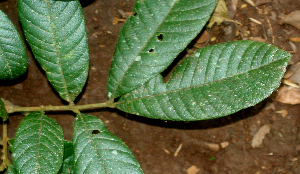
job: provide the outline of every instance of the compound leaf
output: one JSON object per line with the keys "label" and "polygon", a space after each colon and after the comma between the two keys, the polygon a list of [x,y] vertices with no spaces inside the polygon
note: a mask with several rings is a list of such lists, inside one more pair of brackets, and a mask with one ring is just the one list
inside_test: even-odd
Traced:
{"label": "compound leaf", "polygon": [[168,67],[174,59],[201,30],[209,18],[216,4],[217,0],[137,0],[134,7],[133,14],[125,23],[121,29],[110,69],[107,88],[109,98],[114,98],[127,93],[140,86],[157,74],[160,73]]}
{"label": "compound leaf", "polygon": [[0,10],[0,79],[5,80],[11,80],[18,77],[27,71],[27,57],[25,47],[21,38],[15,27],[5,13]]}
{"label": "compound leaf", "polygon": [[59,170],[63,161],[64,135],[61,127],[52,119],[46,116],[41,112],[36,112],[28,114],[22,121],[15,136],[13,147],[13,159],[15,168],[18,173],[25,173],[56,174]]}
{"label": "compound leaf", "polygon": [[209,119],[228,115],[236,112],[244,108],[252,106],[269,96],[279,85],[279,84],[291,55],[271,45],[263,43],[251,41],[235,41],[211,46],[200,49],[193,56],[186,59],[175,69],[170,80],[165,84],[160,74],[147,83],[131,92],[121,97],[116,107],[123,111],[134,114],[158,119],[169,120],[198,120]]}
{"label": "compound leaf", "polygon": [[50,0],[46,1],[40,0],[18,0],[18,8],[20,19],[24,32],[25,36],[31,47],[32,51],[40,65],[44,69],[51,84],[64,100],[71,102],[75,99],[82,90],[87,78],[88,72],[89,58],[87,37],[84,18],[81,6],[78,0],[66,1],[62,1]]}
{"label": "compound leaf", "polygon": [[64,143],[64,148],[63,163],[59,172],[57,173],[60,174],[73,174],[74,172],[73,165],[74,167],[73,158],[74,151],[73,148],[73,143],[65,140]]}
{"label": "compound leaf", "polygon": [[105,174],[114,173],[123,173],[138,174],[143,173],[139,165],[129,148],[117,137],[108,131],[105,126],[103,122],[99,119],[93,116],[81,113],[77,115],[74,127],[73,143],[74,145],[74,167],[75,173],[101,173]]}

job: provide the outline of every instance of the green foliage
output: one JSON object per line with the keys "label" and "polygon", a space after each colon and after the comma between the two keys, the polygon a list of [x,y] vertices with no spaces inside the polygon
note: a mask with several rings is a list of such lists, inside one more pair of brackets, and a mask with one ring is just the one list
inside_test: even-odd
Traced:
{"label": "green foliage", "polygon": [[99,119],[93,116],[85,114],[77,114],[76,120],[74,126],[74,133],[73,137],[74,149],[74,167],[75,173],[117,173],[127,173],[134,174],[143,173],[138,162],[137,162],[129,148],[117,137],[108,131],[105,126],[103,122]]}
{"label": "green foliage", "polygon": [[0,117],[4,120],[2,121],[6,121],[8,118],[8,114],[5,108],[5,106],[2,100],[0,98]]}
{"label": "green foliage", "polygon": [[11,80],[18,77],[27,71],[27,58],[25,48],[22,40],[20,36],[15,27],[6,14],[4,14],[0,9],[0,79],[5,80]]}
{"label": "green foliage", "polygon": [[31,47],[33,53],[40,65],[45,71],[47,75],[47,78],[56,90],[65,101],[72,102],[76,98],[81,91],[86,81],[88,73],[89,58],[87,38],[84,16],[79,1],[57,1],[51,0],[47,1],[37,0],[18,0],[18,10],[20,19],[24,32],[26,38]]}
{"label": "green foliage", "polygon": [[64,143],[64,148],[63,159],[63,163],[59,172],[57,173],[62,174],[70,174],[74,173],[74,169],[73,154],[74,152],[73,147],[73,143],[65,140]]}
{"label": "green foliage", "polygon": [[271,45],[263,43],[251,41],[236,41],[211,46],[200,49],[191,57],[186,59],[175,69],[171,78],[168,83],[164,83],[161,74],[157,76],[139,88],[121,97],[117,106],[117,108],[126,112],[147,117],[168,120],[180,120],[184,121],[191,120],[201,120],[214,118],[228,115],[236,112],[242,109],[256,104],[267,97],[277,88],[284,73],[286,65],[290,58],[289,54]]}
{"label": "green foliage", "polygon": [[17,174],[17,173],[13,165],[10,165],[7,170],[7,174]]}
{"label": "green foliage", "polygon": [[[182,61],[178,67],[174,70],[169,81],[165,83],[160,73],[166,69],[178,55],[204,27],[215,7],[217,0],[137,0],[132,15],[122,27],[112,62],[107,85],[108,95],[111,100],[97,106],[116,107],[121,110],[129,113],[156,119],[185,121],[210,119],[227,115],[256,104],[271,94],[273,90],[277,88],[284,73],[286,65],[290,58],[289,54],[271,45],[252,41],[239,41],[219,44],[200,49],[191,56]],[[41,111],[28,114],[22,121],[14,138],[9,140],[8,144],[13,156],[13,165],[8,165],[7,173],[92,173],[131,173],[143,173],[142,169],[127,146],[117,137],[108,131],[101,120],[93,116],[80,113],[79,108],[72,103],[82,90],[87,79],[89,58],[87,39],[84,17],[78,0],[18,0],[18,12],[25,36],[35,57],[45,72],[49,81],[62,98],[70,103],[65,109],[70,110],[77,114],[74,126],[74,133],[72,143],[64,140],[62,129],[55,121],[44,114],[45,106],[29,109],[6,104],[7,111],[11,113],[16,111]],[[27,67],[26,54],[23,43],[15,28],[4,13],[0,12],[0,79],[13,79],[24,73]],[[0,99],[0,115],[4,120],[9,119],[4,104]],[[111,102],[118,97],[118,102]],[[50,110],[55,107],[49,106]]]}
{"label": "green foliage", "polygon": [[155,76],[156,74],[160,73],[170,65],[174,59],[201,30],[209,18],[216,4],[217,0],[164,0],[137,0],[133,10],[133,14],[126,22],[121,29],[110,69],[107,87],[109,98],[115,98],[127,93],[138,87]]}
{"label": "green foliage", "polygon": [[60,168],[63,161],[63,152],[64,144],[63,139],[64,137],[62,129],[54,120],[46,116],[41,112],[35,112],[28,115],[22,120],[15,136],[13,147],[13,159],[15,168],[18,173],[41,173],[54,174],[58,172]]}

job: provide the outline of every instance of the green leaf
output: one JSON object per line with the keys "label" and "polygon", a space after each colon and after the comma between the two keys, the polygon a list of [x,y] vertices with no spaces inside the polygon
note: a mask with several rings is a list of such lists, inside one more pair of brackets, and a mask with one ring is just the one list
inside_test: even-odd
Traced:
{"label": "green leaf", "polygon": [[75,173],[101,173],[110,174],[108,173],[116,174],[123,173],[138,174],[143,173],[139,165],[129,148],[117,137],[108,131],[105,126],[103,122],[99,119],[93,116],[81,113],[77,115],[74,127],[73,143],[74,145],[74,155]]}
{"label": "green leaf", "polygon": [[0,117],[4,120],[2,121],[6,121],[8,118],[9,117],[7,112],[5,108],[5,105],[1,99],[0,100]]}
{"label": "green leaf", "polygon": [[201,30],[209,18],[216,4],[217,0],[137,0],[133,10],[133,14],[126,22],[121,29],[112,62],[107,86],[109,98],[114,98],[127,93],[138,87],[155,76],[156,74],[160,73],[170,65],[174,59]]}
{"label": "green leaf", "polygon": [[18,77],[27,71],[27,57],[24,44],[17,30],[5,13],[0,10],[0,79],[5,80],[11,80]]}
{"label": "green leaf", "polygon": [[34,54],[37,60],[46,73],[48,79],[52,85],[64,100],[71,102],[75,99],[82,90],[86,81],[88,73],[89,59],[88,47],[84,16],[83,15],[82,9],[78,0],[66,1],[60,1],[50,0],[46,1],[38,0],[18,0],[18,8],[20,19],[24,32],[26,38],[29,43]]}
{"label": "green leaf", "polygon": [[74,172],[73,166],[74,166],[73,158],[74,156],[73,157],[74,152],[73,147],[73,143],[65,140],[64,143],[64,148],[63,163],[59,172],[57,173],[62,174],[73,174]]}
{"label": "green leaf", "polygon": [[13,165],[9,165],[7,169],[7,174],[17,174],[17,173],[14,166]]}
{"label": "green leaf", "polygon": [[279,85],[279,84],[291,55],[271,45],[263,43],[251,41],[236,41],[211,46],[200,49],[193,56],[186,59],[175,69],[171,78],[168,83],[164,83],[160,74],[144,85],[120,98],[116,106],[119,109],[126,112],[151,118],[167,120],[201,120],[214,118],[228,115],[236,112],[240,110],[254,105],[270,95]]}
{"label": "green leaf", "polygon": [[59,170],[63,161],[64,135],[61,127],[52,119],[46,116],[41,112],[35,112],[29,114],[22,120],[15,136],[15,139],[13,147],[13,159],[14,165],[18,173],[26,173],[56,174]]}
{"label": "green leaf", "polygon": [[13,138],[8,140],[9,149],[13,154],[13,147],[15,139]]}

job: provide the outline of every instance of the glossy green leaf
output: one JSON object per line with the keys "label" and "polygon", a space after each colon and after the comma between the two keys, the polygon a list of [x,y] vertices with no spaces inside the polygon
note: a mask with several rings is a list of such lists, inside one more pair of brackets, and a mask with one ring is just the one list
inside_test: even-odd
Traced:
{"label": "glossy green leaf", "polygon": [[57,173],[60,174],[73,174],[74,172],[73,165],[74,167],[73,156],[74,152],[73,147],[73,143],[65,140],[64,143],[64,148],[63,163],[59,172]]}
{"label": "glossy green leaf", "polygon": [[59,170],[63,161],[64,135],[61,127],[52,119],[46,116],[41,112],[35,112],[29,114],[24,118],[20,124],[15,136],[15,140],[13,146],[13,160],[15,168],[18,173],[29,173],[52,174],[56,174]]}
{"label": "glossy green leaf", "polygon": [[5,80],[10,80],[18,77],[27,71],[27,57],[24,44],[17,30],[5,13],[0,10],[0,79]]}
{"label": "glossy green leaf", "polygon": [[103,122],[99,119],[93,116],[85,114],[78,114],[75,121],[74,130],[73,140],[74,148],[74,167],[75,173],[87,173],[116,174],[123,173],[138,174],[143,173],[139,165],[129,148],[117,137],[108,131],[105,126]]}
{"label": "glossy green leaf", "polygon": [[66,1],[60,1],[50,0],[46,1],[40,0],[18,0],[18,8],[20,20],[24,31],[25,36],[31,47],[32,51],[40,65],[44,69],[51,84],[64,100],[71,102],[75,99],[82,90],[86,81],[88,73],[89,58],[87,38],[84,18],[81,6],[78,0]]}
{"label": "glossy green leaf", "polygon": [[244,108],[252,106],[269,96],[279,85],[287,64],[291,55],[271,45],[263,43],[251,41],[235,41],[211,46],[200,49],[193,56],[186,59],[175,69],[171,78],[168,83],[164,83],[161,75],[158,75],[144,85],[120,98],[119,103],[115,106],[123,111],[134,114],[158,119],[169,120],[201,120],[214,118],[228,115],[236,112]]}
{"label": "glossy green leaf", "polygon": [[13,165],[9,165],[7,169],[7,174],[17,174],[17,173],[14,166]]}
{"label": "glossy green leaf", "polygon": [[201,30],[209,18],[216,4],[217,0],[137,0],[134,7],[133,14],[126,22],[121,29],[112,62],[107,86],[109,98],[115,98],[129,92],[138,87],[153,77],[167,68],[171,64],[174,59]]}
{"label": "glossy green leaf", "polygon": [[9,117],[7,112],[5,108],[5,105],[1,99],[0,100],[0,117],[4,120],[2,121],[6,121],[8,118]]}

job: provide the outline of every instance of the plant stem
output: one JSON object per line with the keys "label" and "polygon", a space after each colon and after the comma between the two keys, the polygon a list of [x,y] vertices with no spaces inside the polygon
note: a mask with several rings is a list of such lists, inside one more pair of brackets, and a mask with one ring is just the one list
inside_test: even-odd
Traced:
{"label": "plant stem", "polygon": [[68,111],[80,110],[84,110],[101,108],[108,107],[113,108],[116,106],[110,101],[106,101],[108,102],[100,103],[91,104],[81,105],[72,105],[54,106],[50,105],[48,106],[30,107],[22,107],[11,105],[6,105],[6,109],[8,113],[21,112],[25,112],[44,111],[65,111],[70,110]]}
{"label": "plant stem", "polygon": [[6,122],[3,122],[3,133],[2,144],[3,148],[2,151],[2,155],[1,160],[2,158],[2,163],[0,167],[0,171],[2,171],[10,165],[10,162],[8,158],[8,149],[7,142],[8,144],[7,130],[7,126]]}

